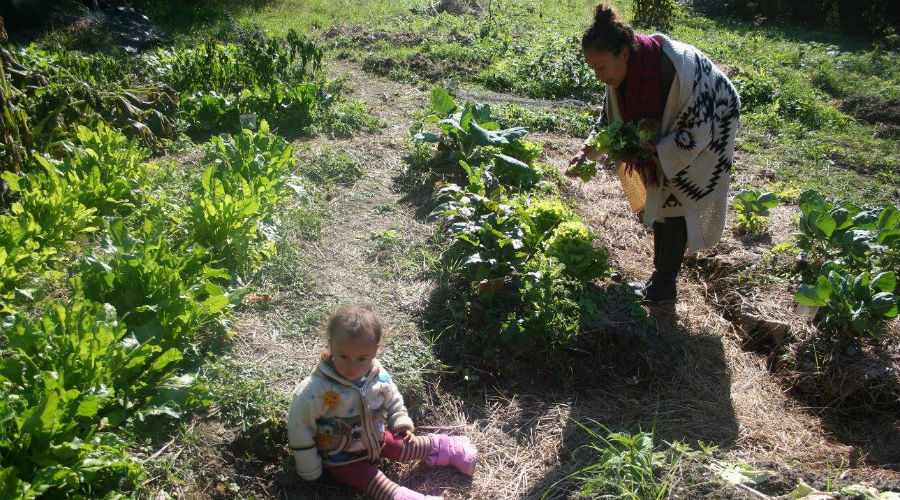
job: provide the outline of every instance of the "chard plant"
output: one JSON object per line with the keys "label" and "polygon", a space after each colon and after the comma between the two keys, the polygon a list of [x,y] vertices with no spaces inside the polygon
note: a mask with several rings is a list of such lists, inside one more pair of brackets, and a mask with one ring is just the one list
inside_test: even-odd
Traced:
{"label": "chard plant", "polygon": [[230,280],[230,274],[208,262],[218,257],[199,245],[184,246],[173,241],[172,235],[165,232],[162,222],[145,221],[136,231],[130,231],[121,219],[108,220],[100,249],[83,257],[77,267],[77,274],[69,282],[74,295],[90,300],[111,305],[120,311],[130,334],[140,343],[150,340],[164,348],[179,346],[185,349],[197,341],[206,328],[217,325],[223,327],[227,325],[227,315],[240,296],[240,292],[230,293],[220,283]]}
{"label": "chard plant", "polygon": [[[423,120],[423,125],[436,124],[442,135],[426,131],[417,133],[414,137],[415,140],[438,144],[439,150],[448,154],[451,160],[471,162],[479,147],[493,146],[500,147],[507,146],[514,140],[522,137],[529,132],[525,127],[515,127],[503,129],[492,119],[489,105],[468,102],[461,106],[454,101],[447,91],[440,87],[434,87],[431,96],[431,108],[429,113]],[[508,158],[501,161],[515,160],[504,154]],[[515,161],[524,164],[520,160]]]}
{"label": "chard plant", "polygon": [[8,213],[0,214],[0,314],[13,313],[15,301],[23,300],[32,301],[34,278],[44,277],[49,279],[61,277],[63,273],[53,269],[53,265],[66,257],[77,242],[96,230],[96,209],[86,207],[79,201],[77,189],[51,169],[43,173],[36,173],[23,177],[8,171],[1,176],[11,189],[19,194],[19,199],[12,204]]}
{"label": "chard plant", "polygon": [[897,289],[897,277],[895,271],[883,272],[873,276],[866,272],[854,276],[850,274],[837,263],[828,263],[823,269],[823,273],[818,276],[814,285],[803,284],[795,295],[799,304],[809,306],[825,307],[823,326],[830,330],[845,334],[880,338],[884,333],[884,321],[898,317],[898,296],[894,293]]}
{"label": "chard plant", "polygon": [[851,203],[826,198],[817,192],[809,190],[800,195],[799,202],[801,213],[799,222],[800,232],[796,235],[797,245],[813,264],[834,260],[853,269],[866,269],[870,266],[886,269],[897,267],[900,250],[900,210],[890,205],[866,209]]}
{"label": "chard plant", "polygon": [[736,228],[739,233],[748,234],[756,234],[764,231],[768,223],[768,218],[771,209],[777,206],[778,202],[777,197],[772,193],[768,192],[760,193],[760,191],[751,189],[752,190],[743,190],[736,194],[734,199],[732,205],[737,215]]}
{"label": "chard plant", "polygon": [[[253,271],[262,261],[275,255],[275,246],[274,235],[263,224],[264,215],[259,197],[247,181],[239,177],[226,183],[214,176],[215,168],[210,166],[203,174],[201,184],[201,192],[192,194],[192,202],[185,217],[187,222],[191,239],[208,250],[225,269],[232,273],[245,274]],[[228,190],[234,190],[233,194]]]}

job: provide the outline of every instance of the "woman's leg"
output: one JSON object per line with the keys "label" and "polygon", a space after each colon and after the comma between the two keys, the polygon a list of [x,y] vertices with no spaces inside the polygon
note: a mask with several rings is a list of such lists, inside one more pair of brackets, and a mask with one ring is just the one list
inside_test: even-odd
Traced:
{"label": "woman's leg", "polygon": [[653,226],[654,240],[654,273],[647,285],[642,291],[642,298],[647,302],[654,303],[675,300],[677,295],[676,284],[678,273],[682,264],[687,242],[687,236],[686,225],[684,217],[667,217],[664,222],[654,222]]}

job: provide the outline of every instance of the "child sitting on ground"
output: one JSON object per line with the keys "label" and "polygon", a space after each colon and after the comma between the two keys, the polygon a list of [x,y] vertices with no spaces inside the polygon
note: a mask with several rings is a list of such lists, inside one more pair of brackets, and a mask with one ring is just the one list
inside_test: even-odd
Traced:
{"label": "child sitting on ground", "polygon": [[350,485],[377,500],[440,500],[440,497],[427,496],[398,485],[386,477],[371,461],[381,457],[402,461],[424,460],[429,465],[454,465],[461,473],[472,476],[478,453],[467,437],[436,434],[421,436],[413,434],[414,427],[396,385],[375,357],[382,340],[382,321],[369,306],[350,305],[338,309],[330,316],[326,332],[328,347],[313,373],[299,384],[294,391],[288,415],[288,437],[295,459],[297,472],[304,480],[316,480],[321,474],[323,466],[337,480]]}

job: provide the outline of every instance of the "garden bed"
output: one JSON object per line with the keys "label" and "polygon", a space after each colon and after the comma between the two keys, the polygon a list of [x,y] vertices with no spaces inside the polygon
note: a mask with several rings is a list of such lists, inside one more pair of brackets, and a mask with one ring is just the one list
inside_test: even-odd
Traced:
{"label": "garden bed", "polygon": [[821,418],[830,431],[844,441],[856,446],[867,459],[875,463],[888,464],[900,462],[900,372],[900,323],[896,319],[888,323],[883,340],[823,333],[803,309],[798,307],[794,295],[799,285],[792,277],[802,262],[797,256],[771,250],[773,246],[793,241],[791,215],[796,209],[792,207],[780,207],[772,215],[769,232],[761,236],[747,237],[728,232],[716,248],[686,259],[688,267],[696,272],[703,284],[707,298],[734,326],[741,339],[744,348],[762,355],[767,366],[783,387]]}

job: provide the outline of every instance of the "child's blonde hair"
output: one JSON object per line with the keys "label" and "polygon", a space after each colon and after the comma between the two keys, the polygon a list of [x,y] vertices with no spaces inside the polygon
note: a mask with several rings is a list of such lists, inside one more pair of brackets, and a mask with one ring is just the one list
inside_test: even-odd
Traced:
{"label": "child's blonde hair", "polygon": [[325,336],[329,346],[323,353],[323,357],[330,356],[330,343],[335,336],[342,335],[349,339],[357,339],[369,333],[373,334],[377,343],[381,344],[384,330],[382,319],[374,311],[370,304],[351,304],[337,309],[330,314],[325,331]]}

